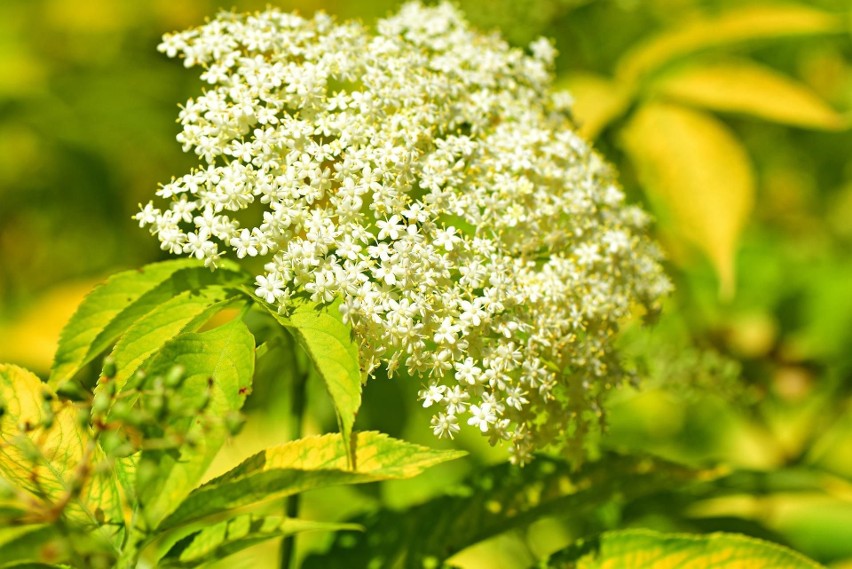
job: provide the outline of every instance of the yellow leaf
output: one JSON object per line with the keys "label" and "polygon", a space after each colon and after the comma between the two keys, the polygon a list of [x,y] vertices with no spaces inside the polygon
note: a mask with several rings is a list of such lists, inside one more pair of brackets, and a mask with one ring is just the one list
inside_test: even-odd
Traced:
{"label": "yellow leaf", "polygon": [[661,216],[668,219],[672,230],[695,245],[710,258],[720,278],[720,291],[723,296],[730,296],[735,286],[734,259],[739,237],[753,206],[755,187],[749,159],[743,146],[724,124],[705,113],[670,104],[650,102],[638,110],[624,130],[622,140],[624,148],[636,169],[642,184]]}
{"label": "yellow leaf", "polygon": [[691,21],[679,22],[677,28],[668,29],[642,43],[627,53],[620,62],[617,75],[624,80],[631,82],[655,70],[672,60],[702,50],[758,39],[827,33],[843,30],[841,19],[831,14],[809,6],[791,5],[747,6],[727,11],[717,16],[701,16]]}
{"label": "yellow leaf", "polygon": [[101,518],[110,522],[119,522],[123,517],[119,494],[111,474],[95,467],[106,460],[102,450],[93,442],[88,430],[80,426],[77,409],[72,402],[56,400],[55,396],[39,378],[23,368],[0,363],[0,400],[5,406],[5,412],[0,421],[0,477],[31,495],[41,506],[28,513],[39,521],[49,521],[54,513],[63,513],[65,517],[81,524],[98,527],[105,536],[114,538],[118,533],[118,526],[99,523]]}
{"label": "yellow leaf", "polygon": [[688,104],[705,107],[714,110],[749,114],[772,121],[804,127],[833,130],[846,128],[846,120],[805,86],[767,67],[747,61],[728,61],[688,67],[667,75],[654,85],[655,92]]}
{"label": "yellow leaf", "polygon": [[582,556],[575,565],[581,569],[700,569],[708,568],[721,569],[821,569],[821,565],[792,550],[777,544],[738,534],[724,533],[715,533],[703,535],[669,534],[639,529],[605,532],[597,540],[596,546]]}
{"label": "yellow leaf", "polygon": [[574,100],[573,114],[579,124],[580,133],[591,141],[613,120],[617,118],[625,111],[631,100],[631,93],[619,83],[605,77],[589,73],[577,73],[560,80],[556,86],[557,90],[563,88],[569,91]]}

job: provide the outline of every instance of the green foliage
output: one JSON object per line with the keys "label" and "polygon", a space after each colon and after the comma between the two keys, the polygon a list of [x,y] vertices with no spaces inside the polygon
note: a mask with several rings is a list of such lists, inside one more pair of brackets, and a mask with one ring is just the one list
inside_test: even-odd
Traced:
{"label": "green foliage", "polygon": [[[735,0],[618,2],[547,0],[495,3],[461,0],[473,21],[523,47],[539,33],[556,39],[558,81],[575,95],[574,115],[582,130],[620,171],[627,191],[651,201],[671,259],[676,291],[654,331],[632,343],[645,389],[623,389],[606,407],[611,428],[600,444],[627,454],[591,461],[577,473],[544,456],[525,469],[474,466],[495,457],[489,448],[460,435],[451,445],[471,454],[410,482],[398,479],[455,456],[363,432],[396,452],[369,473],[359,452],[352,472],[340,435],[323,435],[280,446],[283,417],[269,411],[289,408],[289,379],[298,372],[290,342],[267,352],[253,347],[282,332],[313,357],[305,431],[349,430],[362,401],[356,347],[334,308],[298,304],[285,316],[249,308],[232,321],[218,311],[244,302],[248,279],[228,265],[213,273],[191,261],[167,261],[116,274],[89,295],[64,330],[47,383],[14,365],[0,366],[0,568],[174,567],[220,566],[270,566],[269,550],[241,549],[299,533],[299,553],[310,567],[354,567],[366,561],[511,569],[538,566],[626,567],[640,555],[703,567],[731,553],[748,555],[755,566],[817,567],[782,546],[789,546],[838,569],[852,559],[852,422],[849,414],[852,341],[850,185],[848,112],[852,98],[848,1],[825,0],[796,4],[772,0],[745,7]],[[217,8],[262,9],[266,0],[129,3],[33,0],[1,3],[0,7],[0,172],[0,358],[47,372],[57,330],[84,288],[107,273],[162,258],[128,218],[139,200],[184,164],[172,150],[174,103],[198,89],[151,50],[161,32],[200,23]],[[428,441],[428,419],[416,401],[416,381],[376,379],[367,389],[359,428],[381,419],[395,438]],[[311,1],[297,6],[305,14],[321,6],[352,15],[385,14],[394,2]],[[282,516],[282,497],[307,490],[300,520]],[[231,396],[236,385],[256,391],[247,418],[231,411],[244,401]],[[216,458],[210,473],[201,473],[218,447],[255,454],[250,460]],[[245,419],[247,428],[228,444],[228,432]],[[342,531],[330,543],[309,531]],[[207,504],[204,517],[175,515]],[[719,300],[719,276],[734,296]],[[695,461],[724,467],[678,467]],[[639,458],[650,451],[673,461]],[[214,471],[227,473],[199,486]]]}
{"label": "green foliage", "polygon": [[164,568],[192,568],[204,563],[221,559],[247,548],[267,540],[288,536],[307,531],[325,531],[358,530],[358,526],[347,524],[327,523],[285,518],[280,516],[258,516],[251,514],[243,514],[224,521],[208,525],[203,529],[192,533],[175,543],[159,561],[158,566]]}
{"label": "green foliage", "polygon": [[209,482],[190,495],[162,525],[165,529],[225,511],[325,486],[362,483],[415,476],[430,466],[462,456],[460,451],[439,451],[395,440],[375,432],[357,433],[353,441],[356,468],[350,470],[349,463],[350,448],[339,437],[331,435],[308,437],[269,449],[250,458],[226,474]]}
{"label": "green foliage", "polygon": [[366,527],[366,532],[357,536],[339,536],[326,554],[309,559],[305,567],[326,568],[354,566],[385,567],[421,567],[428,563],[445,562],[455,554],[476,543],[510,530],[526,527],[541,518],[566,512],[577,519],[593,520],[598,510],[612,504],[623,504],[670,487],[682,487],[692,481],[717,476],[713,471],[688,468],[650,458],[612,455],[585,465],[580,471],[572,472],[571,466],[561,461],[540,457],[522,470],[503,464],[476,473],[465,483],[442,496],[404,511],[383,510],[350,520]]}
{"label": "green foliage", "polygon": [[840,17],[813,7],[790,4],[740,7],[696,16],[642,40],[625,51],[614,66],[611,78],[585,72],[567,75],[560,84],[571,90],[576,100],[575,113],[583,133],[594,139],[608,127],[619,130],[617,140],[638,175],[640,184],[669,234],[669,246],[678,262],[689,262],[679,241],[685,240],[709,258],[718,276],[720,296],[730,299],[736,290],[735,260],[744,227],[751,215],[757,189],[748,152],[735,133],[714,117],[689,107],[746,114],[771,121],[814,129],[846,130],[850,123],[804,85],[765,66],[743,59],[719,59],[718,52],[760,42],[798,36],[835,34],[842,29]]}
{"label": "green foliage", "polygon": [[[463,455],[458,451],[435,451],[375,433],[350,434],[360,400],[361,375],[355,347],[345,326],[330,307],[296,307],[283,322],[297,336],[343,411],[346,438],[333,435],[309,437],[264,451],[210,482],[197,486],[219,450],[241,422],[237,416],[251,390],[255,364],[255,337],[239,317],[203,332],[194,332],[218,312],[243,297],[237,286],[246,281],[240,274],[226,270],[217,272],[184,263],[167,263],[115,276],[86,298],[62,336],[52,382],[44,383],[32,373],[13,365],[0,365],[0,478],[14,496],[2,512],[10,525],[0,529],[0,548],[4,561],[66,561],[77,567],[134,567],[140,558],[164,567],[194,567],[261,542],[306,531],[352,529],[353,525],[308,521],[261,514],[237,514],[235,510],[256,507],[309,489],[414,476],[431,466]],[[115,344],[93,389],[85,378],[69,390],[71,379],[85,374],[85,364]],[[57,383],[75,399],[63,399],[52,390]],[[212,516],[211,525],[199,528],[197,521]]]}
{"label": "green foliage", "polygon": [[[312,359],[332,399],[337,416],[340,430],[344,441],[350,442],[356,414],[361,404],[361,387],[366,375],[360,367],[358,346],[352,335],[350,328],[343,323],[338,309],[339,301],[323,306],[318,306],[302,301],[296,301],[293,308],[285,317],[258,299],[259,305],[265,307],[274,318],[294,334],[298,343]],[[357,465],[354,448],[347,456],[351,466]]]}
{"label": "green foliage", "polygon": [[579,569],[641,569],[652,566],[659,569],[693,567],[713,567],[719,569],[736,569],[746,567],[757,569],[819,569],[820,565],[789,549],[767,542],[735,534],[716,533],[703,536],[658,533],[646,530],[624,530],[604,533],[593,541],[584,542],[550,558],[544,567],[551,568],[575,567]]}

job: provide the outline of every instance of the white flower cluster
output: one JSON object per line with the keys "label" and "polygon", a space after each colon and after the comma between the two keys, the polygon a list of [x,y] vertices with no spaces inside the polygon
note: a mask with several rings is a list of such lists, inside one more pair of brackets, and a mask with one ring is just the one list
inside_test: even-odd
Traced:
{"label": "white flower cluster", "polygon": [[453,6],[426,7],[414,1],[370,30],[357,23],[338,23],[323,13],[307,19],[273,9],[252,15],[225,13],[201,27],[166,36],[160,47],[167,55],[182,57],[186,66],[200,66],[209,89],[181,109],[179,142],[201,158],[201,166],[161,187],[157,196],[170,200],[167,210],[147,203],[136,216],[171,253],[193,255],[212,267],[230,249],[238,258],[261,257],[267,264],[256,280],[257,294],[286,312],[291,296],[306,295],[319,304],[341,299],[340,310],[360,341],[362,362],[371,372],[384,363],[390,375],[400,368],[424,381],[422,404],[436,411],[431,424],[436,435],[452,437],[466,422],[494,441],[510,441],[512,459],[523,463],[537,447],[576,448],[601,415],[600,399],[623,376],[611,343],[618,324],[638,305],[651,310],[670,287],[658,263],[658,249],[643,235],[647,216],[626,204],[609,168],[576,133],[568,114],[569,96],[549,93],[555,49],[544,39],[534,42],[526,52],[471,30]]}

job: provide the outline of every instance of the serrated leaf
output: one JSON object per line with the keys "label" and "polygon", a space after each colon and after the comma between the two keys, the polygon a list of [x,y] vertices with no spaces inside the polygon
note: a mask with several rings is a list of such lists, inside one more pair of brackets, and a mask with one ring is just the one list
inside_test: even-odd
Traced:
{"label": "serrated leaf", "polygon": [[[309,355],[325,384],[332,399],[338,419],[339,427],[344,440],[351,441],[355,417],[360,406],[363,375],[360,365],[358,344],[352,336],[351,330],[342,320],[339,310],[339,300],[329,305],[320,305],[304,302],[295,303],[290,313],[286,316],[280,314],[263,301],[257,300],[283,325],[294,332],[298,342]],[[349,452],[350,466],[355,466],[355,453]]]}
{"label": "serrated leaf", "polygon": [[740,142],[724,124],[707,114],[672,104],[648,102],[637,111],[622,132],[622,142],[625,150],[636,169],[641,183],[661,218],[669,222],[669,229],[691,242],[711,260],[719,276],[722,296],[733,294],[735,280],[734,261],[739,239],[754,204],[755,185],[748,155]]}
{"label": "serrated leaf", "polygon": [[0,567],[14,565],[18,568],[20,563],[39,560],[43,549],[62,542],[62,536],[57,527],[51,524],[37,524],[20,526],[0,527]]}
{"label": "serrated leaf", "polygon": [[[159,351],[167,342],[180,334],[197,328],[213,315],[226,307],[236,298],[237,294],[234,290],[217,286],[213,286],[198,290],[187,290],[161,304],[140,318],[130,326],[115,346],[111,354],[115,362],[117,372],[113,380],[120,389],[148,358]],[[102,383],[96,390],[101,388]]]}
{"label": "serrated leaf", "polygon": [[463,451],[435,450],[391,438],[377,432],[363,432],[354,437],[357,470],[348,469],[347,447],[339,436],[333,434],[308,437],[266,450],[248,459],[234,469],[202,486],[191,494],[163,524],[161,528],[170,528],[230,509],[281,498],[308,490],[333,485],[364,483],[388,479],[409,478],[419,474],[428,467],[463,456]]}
{"label": "serrated leaf", "polygon": [[[124,318],[125,326],[119,326],[119,315],[145,294],[155,289],[176,272],[197,265],[184,259],[147,265],[141,269],[118,273],[96,288],[84,299],[62,331],[49,380],[49,384],[55,388],[71,378],[87,363],[108,347],[133,320]],[[111,334],[103,334],[104,329],[115,320]]]}
{"label": "serrated leaf", "polygon": [[[242,321],[234,320],[227,324],[207,332],[182,334],[164,346],[147,367],[146,372],[151,377],[167,374],[174,366],[183,366],[186,375],[177,394],[189,401],[210,397],[204,414],[221,417],[242,407],[250,387],[254,369],[254,338]],[[173,511],[198,483],[228,435],[225,424],[205,425],[190,416],[178,425],[169,425],[196,441],[194,445],[182,445],[178,452],[159,450],[144,450],[140,460],[156,466],[156,474],[137,483],[136,493],[148,528],[155,528],[163,518]]]}
{"label": "serrated leaf", "polygon": [[705,535],[667,534],[648,530],[622,530],[604,533],[600,537],[552,556],[546,567],[550,568],[575,567],[579,569],[644,569],[651,567],[658,569],[703,569],[709,567],[716,569],[819,569],[823,566],[788,548],[772,543],[743,535],[726,533],[716,533]]}
{"label": "serrated leaf", "polygon": [[602,76],[589,73],[576,73],[559,80],[555,87],[557,89],[566,89],[571,95],[574,100],[572,113],[579,125],[579,132],[588,139],[592,140],[610,123],[626,111],[632,99],[632,95],[627,88],[617,81]]}
{"label": "serrated leaf", "polygon": [[666,30],[633,48],[622,57],[617,70],[617,76],[628,82],[632,82],[656,70],[671,61],[703,50],[736,44],[746,41],[793,36],[829,33],[842,30],[842,21],[834,15],[810,6],[789,4],[745,6],[731,9],[716,16],[700,16],[691,21],[678,21],[677,26]]}
{"label": "serrated leaf", "polygon": [[344,569],[350,567],[370,567],[378,569],[423,567],[427,560],[433,567],[476,543],[516,528],[523,528],[535,521],[548,516],[569,515],[577,519],[588,519],[591,524],[596,510],[615,501],[622,503],[666,489],[716,477],[720,473],[710,470],[697,470],[651,458],[608,455],[604,459],[586,464],[576,473],[568,463],[541,456],[523,468],[504,463],[475,473],[463,484],[449,490],[447,494],[403,511],[382,510],[349,520],[365,527],[365,533],[336,540],[327,552],[307,558],[303,565],[304,569]]}
{"label": "serrated leaf", "polygon": [[[91,434],[78,423],[78,411],[72,403],[65,401],[59,402],[37,376],[17,366],[0,364],[0,399],[6,405],[6,412],[0,420],[0,474],[5,480],[31,495],[41,508],[28,513],[36,520],[40,515],[49,520],[56,510],[75,523],[93,530],[99,528],[103,535],[119,541],[122,534],[123,518],[120,497],[115,481],[109,473],[96,467],[107,460],[100,448],[92,441]],[[53,418],[49,426],[44,425],[46,415],[45,396],[53,398],[49,404]],[[81,478],[81,472],[87,472],[87,476]],[[82,482],[82,489],[76,489]]]}
{"label": "serrated leaf", "polygon": [[263,516],[251,514],[245,514],[221,522],[210,525],[199,531],[194,532],[177,542],[158,563],[158,567],[178,569],[197,567],[203,563],[221,559],[262,542],[272,539],[309,531],[359,530],[359,525],[321,522],[273,516]]}
{"label": "serrated leaf", "polygon": [[842,116],[829,106],[805,86],[765,66],[747,61],[730,60],[723,62],[709,63],[680,69],[655,82],[653,88],[655,92],[690,105],[699,106],[718,111],[742,113],[781,123],[818,129],[837,130],[848,126]]}

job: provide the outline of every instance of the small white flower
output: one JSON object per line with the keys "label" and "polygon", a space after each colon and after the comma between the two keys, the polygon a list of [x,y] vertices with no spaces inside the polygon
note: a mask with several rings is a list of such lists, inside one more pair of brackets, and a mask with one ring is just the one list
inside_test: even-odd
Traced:
{"label": "small white flower", "polygon": [[494,442],[510,440],[512,460],[527,461],[534,450],[567,441],[562,424],[578,439],[592,427],[595,405],[623,377],[613,343],[619,324],[637,304],[654,309],[671,287],[659,264],[659,250],[646,236],[648,218],[638,207],[627,206],[609,168],[576,131],[570,117],[571,94],[551,92],[554,46],[543,38],[532,43],[527,52],[470,29],[458,11],[449,3],[428,7],[412,1],[371,30],[321,14],[307,19],[270,9],[249,16],[226,13],[200,27],[167,36],[158,49],[200,69],[206,89],[178,112],[181,131],[176,140],[199,158],[198,166],[155,192],[168,206],[142,205],[134,218],[160,240],[163,250],[198,258],[214,268],[222,256],[259,257],[264,268],[255,280],[255,294],[286,313],[295,294],[308,294],[314,303],[339,301],[340,315],[359,340],[361,364],[371,373],[384,363],[389,374],[405,372],[424,378],[428,386],[419,392],[424,407],[433,408],[432,429],[436,436],[452,436],[459,430],[458,415]]}

